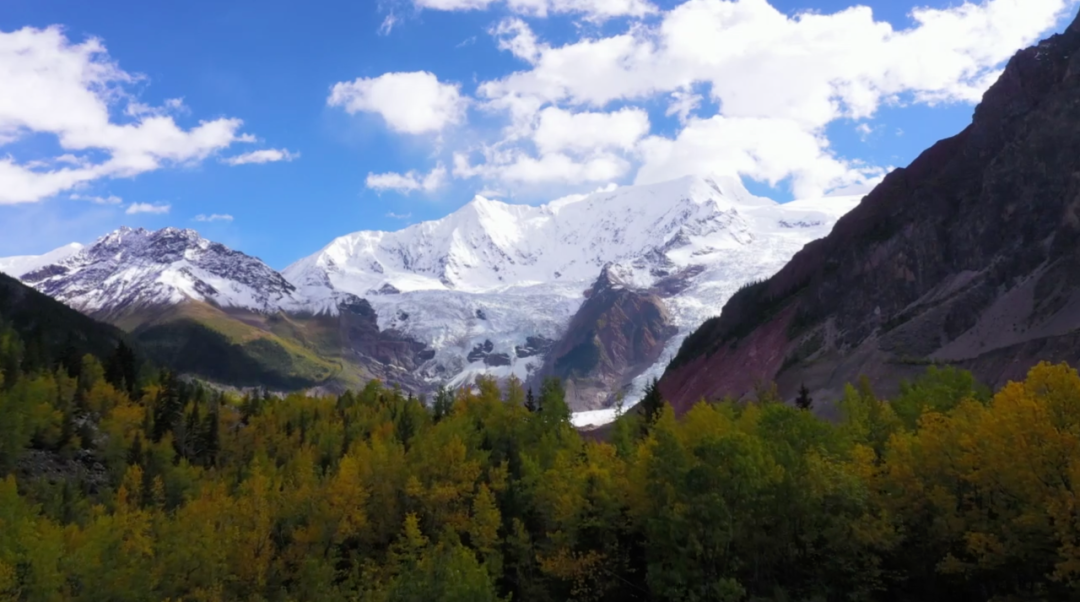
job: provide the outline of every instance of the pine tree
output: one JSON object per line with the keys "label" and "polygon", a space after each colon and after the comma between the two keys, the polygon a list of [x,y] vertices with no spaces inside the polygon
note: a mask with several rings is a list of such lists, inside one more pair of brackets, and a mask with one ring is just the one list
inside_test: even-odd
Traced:
{"label": "pine tree", "polygon": [[356,404],[356,398],[351,390],[347,390],[339,396],[336,404],[336,408],[339,413],[342,413]]}
{"label": "pine tree", "polygon": [[561,379],[557,377],[549,377],[544,379],[540,392],[538,412],[545,416],[544,421],[553,424],[563,421],[568,421],[571,413],[565,401],[565,390]]}
{"label": "pine tree", "polygon": [[536,412],[539,408],[531,386],[528,391],[526,396],[525,407],[529,412]]}
{"label": "pine tree", "polygon": [[200,416],[199,406],[196,402],[187,417],[183,435],[183,456],[190,461],[195,459],[201,456],[203,422]]}
{"label": "pine tree", "polygon": [[451,412],[454,401],[454,394],[444,386],[440,386],[436,393],[433,405],[433,420],[437,422],[448,416]]}
{"label": "pine tree", "polygon": [[220,401],[216,401],[211,404],[210,409],[206,417],[204,426],[202,430],[203,436],[203,440],[202,459],[205,466],[216,466],[218,455],[220,451],[219,414]]}
{"label": "pine tree", "polygon": [[127,453],[127,464],[132,465],[140,465],[143,461],[143,445],[142,434],[137,432],[132,444]]}
{"label": "pine tree", "polygon": [[654,378],[646,387],[645,394],[640,403],[641,404],[643,420],[642,426],[643,432],[647,433],[648,431],[658,418],[665,402],[658,388],[658,379]]}
{"label": "pine tree", "polygon": [[795,405],[802,410],[810,410],[812,407],[813,401],[809,394],[809,390],[803,383],[800,387],[798,396],[795,401]]}
{"label": "pine tree", "polygon": [[106,363],[105,372],[105,379],[118,390],[125,390],[130,394],[134,394],[137,378],[137,364],[134,352],[124,341],[120,341],[116,349]]}
{"label": "pine tree", "polygon": [[164,372],[162,379],[161,388],[154,405],[153,427],[152,440],[156,442],[160,441],[165,434],[172,430],[182,416],[184,404],[180,393],[180,387],[174,374],[170,372]]}

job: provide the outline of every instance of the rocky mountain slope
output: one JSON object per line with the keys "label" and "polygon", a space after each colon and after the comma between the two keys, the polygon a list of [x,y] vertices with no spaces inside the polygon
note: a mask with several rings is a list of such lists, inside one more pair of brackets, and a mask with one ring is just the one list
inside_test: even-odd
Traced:
{"label": "rocky mountain slope", "polygon": [[512,205],[479,197],[447,217],[394,232],[360,232],[342,237],[278,273],[257,259],[204,239],[192,230],[116,230],[84,248],[69,246],[44,256],[0,259],[0,269],[92,316],[108,320],[134,333],[157,361],[234,384],[265,384],[285,388],[351,385],[376,375],[419,393],[466,383],[481,374],[535,381],[551,373],[567,379],[573,409],[608,407],[621,394],[632,402],[647,378],[659,375],[689,330],[716,312],[741,283],[771,275],[808,241],[824,236],[857,199],[835,198],[781,204],[749,194],[738,180],[690,177],[655,185],[618,188],[569,197],[539,206]]}
{"label": "rocky mountain slope", "polygon": [[101,238],[86,248],[69,245],[38,258],[20,258],[16,261],[0,259],[0,270],[8,264],[12,274],[41,291],[83,312],[108,317],[143,308],[176,304],[186,300],[205,301],[220,307],[258,311],[299,310],[304,305],[291,283],[259,260],[202,238],[194,230],[167,228],[155,232],[124,227]]}
{"label": "rocky mountain slope", "polygon": [[340,386],[355,385],[370,377],[391,378],[415,388],[421,385],[395,368],[411,369],[424,345],[378,330],[372,308],[363,300],[343,294],[333,314],[316,315],[308,310],[308,303],[282,275],[255,258],[202,238],[196,231],[167,228],[156,232],[122,227],[87,246],[70,245],[44,255],[0,259],[0,267],[42,292],[94,318],[109,321],[131,332],[152,360],[226,384],[292,389],[324,385]]}
{"label": "rocky mountain slope", "polygon": [[896,389],[898,381],[930,363],[948,363],[970,369],[991,386],[1020,377],[1036,360],[1080,361],[1080,18],[1064,32],[1016,54],[975,111],[972,124],[956,136],[935,144],[906,168],[894,171],[824,238],[807,246],[773,277],[732,297],[717,320],[710,320],[687,339],[662,380],[661,391],[681,409],[699,399],[747,393],[757,381],[775,379],[789,398],[803,381],[820,400],[839,397],[843,384],[865,375],[886,394]]}
{"label": "rocky mountain slope", "polygon": [[[333,311],[340,294],[364,297],[376,311],[381,329],[399,332],[430,347],[435,353],[416,374],[429,383],[463,384],[482,373],[534,382],[547,373],[570,377],[568,401],[575,410],[609,406],[620,393],[632,403],[648,378],[659,375],[688,331],[716,312],[741,283],[771,275],[805,244],[828,233],[836,219],[858,201],[850,196],[782,204],[749,194],[737,179],[689,177],[654,185],[625,187],[561,199],[541,206],[512,205],[479,197],[445,218],[392,232],[359,232],[336,239],[319,252],[286,268],[283,273],[311,303],[312,311]],[[598,335],[592,352],[601,357],[589,371],[565,358],[591,332]],[[637,335],[632,334],[647,304],[658,308],[657,320]],[[596,280],[618,279],[619,294],[601,294],[586,302],[586,292],[603,288]],[[627,337],[642,336],[649,339],[648,349],[627,347]]]}

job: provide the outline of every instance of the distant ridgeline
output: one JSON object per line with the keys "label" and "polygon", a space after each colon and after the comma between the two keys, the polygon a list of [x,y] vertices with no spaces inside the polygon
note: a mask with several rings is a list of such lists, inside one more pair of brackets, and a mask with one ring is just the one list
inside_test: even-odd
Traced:
{"label": "distant ridgeline", "polygon": [[[476,390],[439,391],[430,406],[376,381],[337,396],[233,397],[149,371],[137,376],[114,330],[76,319],[42,299],[13,305],[10,299],[30,293],[9,286],[2,305],[7,322],[0,337],[0,600],[358,600],[389,601],[724,600],[1065,600],[1080,597],[1080,523],[1075,518],[1080,480],[1080,376],[1069,367],[1040,364],[1020,383],[1011,383],[993,395],[964,371],[933,368],[886,403],[865,382],[845,388],[839,422],[825,422],[809,411],[815,402],[804,389],[797,408],[783,403],[771,387],[760,387],[753,401],[696,405],[678,420],[652,386],[643,411],[619,418],[607,442],[587,441],[572,428],[562,386],[552,378],[534,393],[512,378],[504,388],[482,377]],[[73,368],[56,336],[104,353],[105,364],[88,354]],[[21,336],[38,337],[37,350]]]}

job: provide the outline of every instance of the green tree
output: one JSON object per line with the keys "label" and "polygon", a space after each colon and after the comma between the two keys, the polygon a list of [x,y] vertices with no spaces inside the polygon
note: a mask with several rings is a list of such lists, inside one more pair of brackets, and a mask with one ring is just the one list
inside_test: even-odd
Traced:
{"label": "green tree", "polygon": [[654,378],[646,385],[643,398],[640,403],[642,419],[641,424],[642,433],[647,434],[659,417],[663,410],[665,403],[658,386],[658,379]]}
{"label": "green tree", "polygon": [[803,383],[799,389],[798,395],[795,400],[796,407],[802,410],[811,410],[813,405],[813,400],[810,395],[809,389]]}

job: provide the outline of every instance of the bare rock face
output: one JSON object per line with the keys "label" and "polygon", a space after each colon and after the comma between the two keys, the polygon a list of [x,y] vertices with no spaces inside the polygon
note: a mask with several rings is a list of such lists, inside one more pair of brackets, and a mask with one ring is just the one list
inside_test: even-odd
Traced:
{"label": "bare rock face", "polygon": [[354,298],[340,303],[338,316],[322,315],[316,318],[336,322],[339,330],[341,348],[354,364],[361,366],[384,381],[395,382],[410,390],[425,390],[425,386],[417,380],[414,374],[420,366],[433,357],[433,351],[423,344],[393,330],[379,330],[376,312],[365,299]]}
{"label": "bare rock face", "polygon": [[775,380],[788,398],[804,381],[817,399],[837,399],[844,384],[866,374],[882,394],[894,393],[900,380],[922,371],[929,362],[948,363],[971,370],[987,384],[998,385],[1021,376],[1037,361],[1080,361],[1080,18],[1064,32],[1016,54],[977,108],[971,125],[958,135],[935,144],[908,167],[894,171],[851,212],[841,219],[828,237],[808,244],[776,276],[733,295],[719,317],[707,322],[688,338],[660,382],[663,393],[681,410],[700,399],[743,395],[759,380]]}
{"label": "bare rock face", "polygon": [[587,294],[587,299],[571,321],[566,335],[552,346],[536,379],[556,375],[566,383],[567,401],[574,412],[610,406],[618,393],[647,368],[657,361],[667,341],[676,331],[660,298],[653,292],[636,290],[621,282],[606,266]]}

